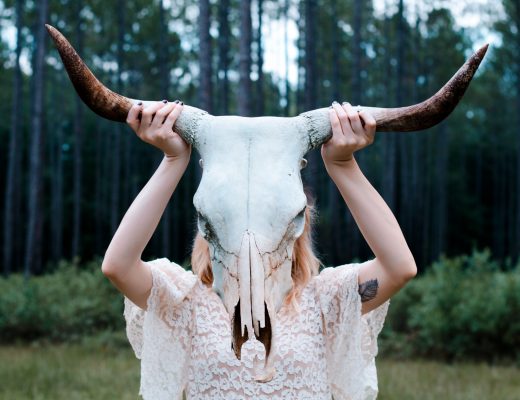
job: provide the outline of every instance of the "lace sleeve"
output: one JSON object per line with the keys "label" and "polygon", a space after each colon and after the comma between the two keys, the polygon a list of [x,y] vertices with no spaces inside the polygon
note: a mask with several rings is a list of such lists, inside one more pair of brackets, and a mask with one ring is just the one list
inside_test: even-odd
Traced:
{"label": "lace sleeve", "polygon": [[375,360],[378,351],[377,338],[384,324],[390,300],[386,301],[375,309],[363,315],[361,313],[361,297],[358,291],[358,273],[362,263],[353,263],[334,268],[326,268],[319,275],[317,281],[317,290],[322,311],[327,345],[327,365],[333,393],[335,399],[351,399],[368,400],[377,398],[378,390],[377,375]]}
{"label": "lace sleeve", "polygon": [[[181,303],[196,283],[197,278],[191,271],[187,271],[180,266],[170,261],[166,258],[160,258],[146,263],[150,265],[152,274],[152,288],[149,296],[147,300],[147,309],[162,319],[171,328],[175,328],[176,322],[173,313],[175,307]],[[146,312],[124,296],[124,316],[126,323],[126,330],[127,336],[137,358],[141,359],[143,343],[143,329],[144,319]]]}
{"label": "lace sleeve", "polygon": [[124,316],[126,323],[126,331],[128,339],[137,358],[141,359],[141,380],[139,393],[146,399],[160,399],[179,398],[187,379],[186,373],[190,355],[191,325],[192,318],[190,296],[198,280],[197,276],[165,258],[148,262],[151,268],[152,276],[152,286],[150,294],[147,300],[147,311],[143,310],[125,296],[124,301]]}

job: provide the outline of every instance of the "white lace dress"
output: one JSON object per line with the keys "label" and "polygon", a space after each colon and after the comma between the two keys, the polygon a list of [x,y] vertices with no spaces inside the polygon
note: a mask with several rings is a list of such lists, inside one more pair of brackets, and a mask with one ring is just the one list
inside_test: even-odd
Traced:
{"label": "white lace dress", "polygon": [[229,316],[219,296],[202,283],[197,276],[165,258],[151,261],[153,282],[152,290],[147,302],[148,311],[144,311],[125,297],[124,302],[124,314],[128,339],[136,355],[141,361],[141,378],[139,394],[146,400],[179,400],[185,390],[187,399],[329,399],[342,400],[375,399],[378,391],[375,357],[377,353],[377,337],[383,325],[389,304],[389,300],[371,312],[361,316],[361,298],[358,292],[358,271],[361,264],[349,264],[334,268],[326,268],[305,287],[302,293],[298,314],[285,305],[280,309],[272,337],[277,336],[277,351],[273,354],[276,373],[271,381],[264,383],[255,381],[258,369],[263,367],[264,348],[260,342],[252,339],[243,346],[241,360],[237,360],[231,348],[231,332]]}

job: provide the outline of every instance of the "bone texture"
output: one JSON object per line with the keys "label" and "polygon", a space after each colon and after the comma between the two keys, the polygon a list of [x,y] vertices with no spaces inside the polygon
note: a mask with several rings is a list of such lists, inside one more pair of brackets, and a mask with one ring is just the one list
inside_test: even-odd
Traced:
{"label": "bone texture", "polygon": [[[248,118],[233,116],[224,116],[205,121],[201,125],[198,151],[204,160],[203,176],[194,198],[194,204],[201,217],[198,226],[203,236],[208,240],[214,277],[213,288],[220,295],[228,312],[233,330],[233,350],[239,359],[241,355],[241,347],[245,340],[246,327],[249,339],[254,337],[264,344],[267,359],[273,359],[275,339],[272,335],[277,323],[276,318],[285,297],[292,287],[291,271],[293,243],[301,232],[301,220],[296,224],[292,222],[306,204],[300,173],[301,160],[307,147],[306,139],[298,118],[282,118],[270,117]],[[267,369],[260,374],[264,380],[272,376]]]}
{"label": "bone texture", "polygon": [[[395,108],[383,108],[360,106],[366,111],[376,119],[376,131],[381,132],[407,132],[423,130],[431,127],[441,122],[453,111],[463,96],[486,53],[488,45],[486,44],[471,56],[447,83],[434,95],[421,103],[405,107]],[[328,108],[323,108],[299,114],[304,119],[307,129],[309,140],[309,148],[314,148],[319,146],[330,138],[332,134],[329,117]]]}
{"label": "bone texture", "polygon": [[245,232],[242,244],[242,246],[239,257],[239,273],[238,277],[240,296],[240,309],[241,331],[241,335],[245,337],[245,329],[247,329],[247,333],[250,337],[253,331],[252,320],[252,316],[251,299],[252,295],[251,278],[250,251],[250,241],[249,232]]}
{"label": "bone texture", "polygon": [[252,302],[251,307],[254,329],[256,338],[260,336],[260,328],[265,328],[265,298],[264,296],[265,274],[264,266],[254,239],[254,234],[249,234],[249,244],[250,248],[249,259],[251,278],[251,294]]}

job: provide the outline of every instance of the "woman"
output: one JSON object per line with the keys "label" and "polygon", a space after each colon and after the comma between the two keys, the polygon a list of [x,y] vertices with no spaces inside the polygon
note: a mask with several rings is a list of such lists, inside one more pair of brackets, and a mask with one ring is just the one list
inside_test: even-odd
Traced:
{"label": "woman", "polygon": [[367,112],[355,109],[348,103],[333,103],[329,110],[333,134],[331,139],[322,146],[321,153],[327,171],[337,186],[375,257],[366,262],[325,269],[318,275],[318,261],[312,252],[310,236],[311,207],[307,207],[305,232],[297,239],[293,253],[293,288],[280,312],[282,322],[273,334],[278,336],[281,350],[274,361],[276,373],[268,379],[259,379],[255,376],[261,369],[262,349],[253,338],[246,344],[242,359],[237,361],[229,345],[229,318],[220,299],[211,289],[212,277],[208,245],[201,236],[197,234],[192,255],[193,273],[164,258],[148,262],[141,261],[141,254],[152,235],[169,200],[188,164],[192,148],[172,129],[182,110],[183,102],[162,102],[148,106],[136,105],[129,112],[127,122],[140,138],[163,151],[164,157],[157,170],[127,211],[105,254],[102,271],[125,296],[125,314],[128,336],[137,357],[141,359],[141,380],[140,393],[146,399],[178,399],[184,389],[189,399],[244,399],[249,398],[306,399],[374,399],[377,394],[377,379],[374,361],[377,350],[377,336],[383,324],[390,298],[417,274],[415,262],[392,212],[361,172],[354,157],[353,153],[373,142],[375,131],[375,120]]}

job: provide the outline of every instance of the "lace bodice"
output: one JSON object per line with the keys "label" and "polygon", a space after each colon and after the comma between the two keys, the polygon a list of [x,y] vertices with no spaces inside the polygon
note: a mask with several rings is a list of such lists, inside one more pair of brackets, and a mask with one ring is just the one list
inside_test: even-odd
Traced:
{"label": "lace bodice", "polygon": [[283,305],[277,316],[277,325],[273,327],[273,340],[277,341],[273,364],[276,372],[272,380],[263,384],[254,379],[263,368],[265,351],[262,344],[253,338],[243,346],[241,360],[237,360],[231,348],[230,318],[219,296],[210,288],[204,285],[197,276],[165,258],[149,262],[152,269],[153,284],[145,312],[125,297],[124,308],[127,336],[136,355],[141,361],[141,378],[139,394],[146,400],[165,400],[180,399],[184,390],[188,399],[332,399],[367,400],[376,398],[378,389],[375,362],[377,351],[377,337],[383,325],[389,304],[389,300],[365,315],[361,316],[361,300],[358,290],[358,271],[361,264],[349,264],[334,268],[326,268],[303,289],[297,312],[288,305]]}

